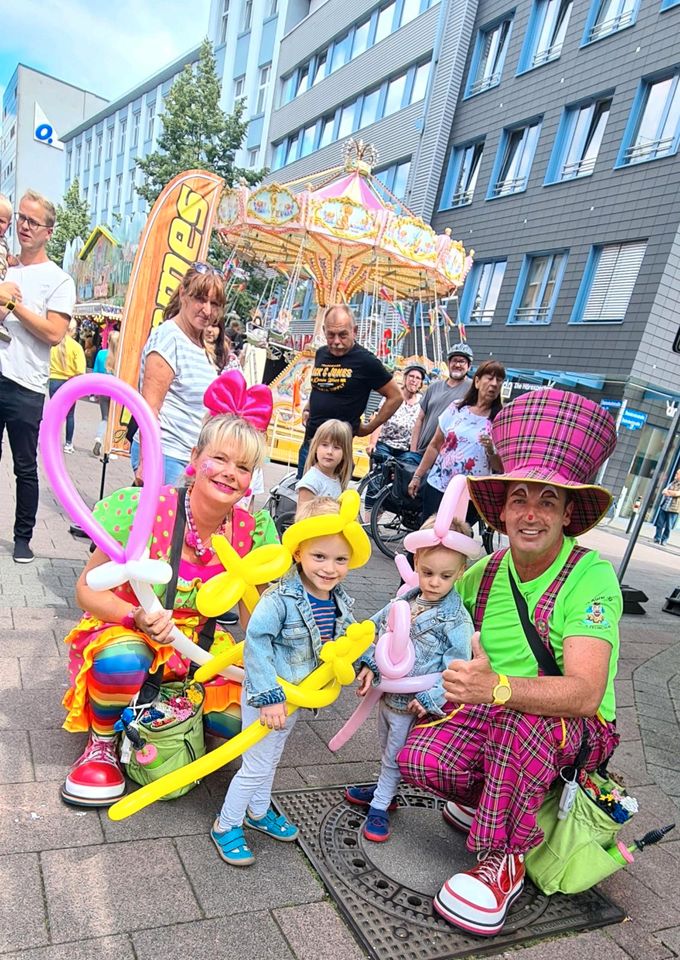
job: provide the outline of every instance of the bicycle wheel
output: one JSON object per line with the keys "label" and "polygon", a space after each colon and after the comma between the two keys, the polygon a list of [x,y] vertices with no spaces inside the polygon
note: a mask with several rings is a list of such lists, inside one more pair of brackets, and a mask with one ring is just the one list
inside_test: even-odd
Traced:
{"label": "bicycle wheel", "polygon": [[411,531],[403,523],[395,503],[391,501],[392,484],[383,487],[378,494],[372,509],[370,519],[370,526],[372,538],[382,553],[392,560],[398,552],[403,552],[403,539]]}
{"label": "bicycle wheel", "polygon": [[372,508],[376,500],[378,494],[382,488],[384,480],[382,467],[376,467],[369,471],[361,480],[357,488],[360,499],[359,521],[364,529],[369,533],[370,527],[370,520]]}
{"label": "bicycle wheel", "polygon": [[492,554],[501,548],[501,534],[491,527],[485,524],[482,524],[481,531],[481,537],[483,546],[487,554]]}

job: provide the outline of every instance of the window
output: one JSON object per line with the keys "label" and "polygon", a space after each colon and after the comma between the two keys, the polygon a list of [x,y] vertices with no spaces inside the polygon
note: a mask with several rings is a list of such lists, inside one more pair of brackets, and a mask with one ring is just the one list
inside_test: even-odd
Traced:
{"label": "window", "polygon": [[309,87],[310,64],[308,63],[299,69],[297,74],[295,95],[298,95],[306,91]]}
{"label": "window", "polygon": [[106,179],[104,182],[104,186],[102,208],[103,212],[107,210],[109,205],[110,191],[110,179]]}
{"label": "window", "polygon": [[155,117],[155,103],[151,102],[147,104],[147,110],[146,133],[145,140],[148,141],[152,140],[154,135]]}
{"label": "window", "polygon": [[471,203],[478,178],[483,154],[484,142],[480,141],[453,149],[450,160],[439,209],[443,210],[464,205]]}
{"label": "window", "polygon": [[525,257],[508,322],[512,324],[549,324],[552,317],[567,259],[565,252]]}
{"label": "window", "polygon": [[294,97],[297,86],[297,75],[294,71],[294,73],[284,78],[282,82],[280,105],[282,106],[292,101]]}
{"label": "window", "polygon": [[91,138],[85,141],[84,167],[84,170],[89,170],[91,163],[91,152],[92,142]]}
{"label": "window", "polygon": [[525,191],[540,132],[541,122],[538,120],[523,127],[505,129],[500,144],[495,168],[487,198],[499,197]]}
{"label": "window", "polygon": [[500,83],[504,61],[509,43],[512,23],[512,17],[508,16],[491,26],[480,30],[472,60],[466,95],[470,96],[484,91]]}
{"label": "window", "polygon": [[392,32],[395,10],[395,4],[394,2],[380,10],[378,15],[375,34],[374,43],[378,43]]}
{"label": "window", "polygon": [[269,9],[269,17],[277,16],[278,12],[278,0],[270,0]]}
{"label": "window", "polygon": [[297,159],[299,137],[299,133],[289,138],[288,143],[285,160],[285,164],[290,163]]}
{"label": "window", "polygon": [[135,187],[135,170],[129,170],[128,191],[127,200],[130,204],[134,200]]}
{"label": "window", "polygon": [[326,74],[327,56],[327,52],[325,51],[317,56],[315,60],[311,85],[312,86],[316,85],[319,81],[323,79]]}
{"label": "window", "polygon": [[532,10],[526,39],[520,59],[519,72],[536,67],[556,59],[560,56],[568,26],[574,0],[536,0]]}
{"label": "window", "polygon": [[587,20],[583,44],[596,41],[634,24],[640,0],[595,0]]}
{"label": "window", "polygon": [[272,160],[272,169],[279,169],[284,165],[286,156],[287,144],[285,140],[279,143],[274,145],[274,148]]}
{"label": "window", "polygon": [[626,243],[595,246],[591,251],[582,282],[570,321],[580,323],[616,323],[624,320],[645,253],[647,240]]}
{"label": "window", "polygon": [[80,176],[81,157],[82,149],[81,144],[76,145],[75,162],[75,167],[74,176]]}
{"label": "window", "polygon": [[351,46],[351,38],[349,33],[334,42],[332,48],[330,72],[334,72],[348,62],[350,58]]}
{"label": "window", "polygon": [[259,74],[257,98],[256,103],[255,116],[264,113],[265,108],[271,70],[271,63],[260,68]]}
{"label": "window", "polygon": [[119,208],[121,204],[122,200],[122,195],[123,175],[119,173],[116,177],[116,181],[115,196],[114,207]]}
{"label": "window", "polygon": [[98,183],[94,183],[92,189],[91,203],[91,207],[92,213],[96,215],[98,200],[98,191],[99,187]]}
{"label": "window", "polygon": [[491,324],[494,318],[507,263],[506,259],[486,262],[475,262],[469,277],[465,282],[461,304],[461,318],[465,324],[487,325]]}
{"label": "window", "polygon": [[661,5],[661,11],[669,9],[677,5],[680,1],[680,0],[662,0]]}
{"label": "window", "polygon": [[384,105],[383,116],[388,116],[402,108],[406,83],[406,75],[404,74],[389,81]]}
{"label": "window", "polygon": [[119,140],[118,151],[119,155],[125,153],[126,137],[127,123],[127,119],[120,119],[119,124]]}
{"label": "window", "polygon": [[355,130],[354,120],[356,101],[353,102],[345,106],[341,109],[338,130],[338,139],[348,136]]}
{"label": "window", "polygon": [[224,44],[226,41],[228,30],[228,24],[230,0],[223,0],[221,14],[219,32],[219,44]]}
{"label": "window", "polygon": [[322,118],[320,135],[319,140],[319,149],[328,145],[333,142],[333,132],[335,121],[335,115],[333,115]]}
{"label": "window", "polygon": [[387,188],[385,199],[391,201],[391,195],[399,199],[403,199],[405,195],[410,169],[410,158],[376,173],[377,180]]}
{"label": "window", "polygon": [[258,163],[259,157],[259,148],[249,150],[248,157],[248,166],[252,169],[256,167]]}
{"label": "window", "polygon": [[378,118],[378,111],[380,96],[380,88],[375,90],[364,95],[361,110],[361,115],[359,125],[360,129],[375,122]]}
{"label": "window", "polygon": [[558,182],[590,176],[593,172],[602,141],[612,102],[611,97],[605,97],[588,103],[567,108],[563,116],[546,176],[546,183]]}
{"label": "window", "polygon": [[101,132],[96,135],[95,160],[95,166],[100,166],[102,160],[103,144],[103,135]]}
{"label": "window", "polygon": [[308,155],[314,150],[314,144],[316,128],[316,123],[304,128],[301,134],[300,153],[300,158]]}
{"label": "window", "polygon": [[245,80],[245,75],[237,77],[234,81],[234,101],[244,96]]}
{"label": "window", "polygon": [[132,136],[131,145],[132,148],[137,147],[139,140],[139,134],[141,115],[141,111],[138,111],[133,114]]}
{"label": "window", "polygon": [[415,71],[412,90],[409,102],[414,103],[424,99],[426,92],[430,69],[430,60],[429,62],[417,66]]}
{"label": "window", "polygon": [[83,199],[87,204],[88,198],[88,188],[86,185],[83,190]]}
{"label": "window", "polygon": [[677,153],[680,134],[680,92],[678,84],[680,71],[676,70],[672,75],[653,81],[643,81],[632,111],[617,164],[626,165],[658,159]]}
{"label": "window", "polygon": [[246,32],[250,30],[252,22],[253,0],[244,0],[242,20],[241,32]]}
{"label": "window", "polygon": [[356,27],[353,38],[351,58],[357,57],[368,49],[371,21],[368,20]]}
{"label": "window", "polygon": [[107,128],[106,135],[106,150],[105,159],[108,161],[112,159],[113,153],[113,147],[114,129],[113,124]]}
{"label": "window", "polygon": [[420,0],[404,0],[403,5],[400,25],[403,26],[420,15]]}
{"label": "window", "polygon": [[72,148],[72,144],[69,144],[67,148],[65,166],[65,170],[66,180],[70,180],[71,176],[72,162],[72,156],[73,152]]}

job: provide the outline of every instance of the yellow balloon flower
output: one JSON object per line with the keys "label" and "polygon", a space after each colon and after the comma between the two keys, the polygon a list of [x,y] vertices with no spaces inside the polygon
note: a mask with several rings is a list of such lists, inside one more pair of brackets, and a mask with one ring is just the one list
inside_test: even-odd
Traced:
{"label": "yellow balloon flower", "polygon": [[249,612],[253,611],[260,597],[257,587],[279,578],[286,573],[292,562],[291,552],[280,544],[267,544],[256,548],[244,557],[240,557],[228,540],[222,536],[213,536],[212,546],[226,572],[213,577],[199,588],[197,595],[197,605],[199,612],[205,616],[214,617],[233,607],[242,599]]}
{"label": "yellow balloon flower", "polygon": [[366,564],[370,558],[371,552],[370,540],[357,518],[360,507],[360,497],[356,490],[348,489],[342,493],[338,499],[340,506],[340,514],[327,514],[306,518],[295,523],[283,533],[282,543],[292,556],[304,541],[336,534],[342,534],[350,545],[352,554],[348,567],[353,570]]}
{"label": "yellow balloon flower", "polygon": [[[333,641],[328,641],[322,646],[321,657],[323,662],[297,685],[288,683],[277,678],[287,696],[288,713],[292,714],[299,707],[316,708],[327,706],[337,698],[343,685],[351,683],[354,678],[353,664],[368,648],[374,640],[375,626],[371,620],[349,626],[345,635]],[[239,756],[270,732],[269,728],[256,721],[226,743],[200,758],[120,799],[108,811],[109,817],[115,821],[124,819],[179,788],[203,778]],[[198,670],[194,678],[199,679],[200,672],[213,667],[212,662]],[[235,649],[226,653],[225,658],[234,654]],[[207,678],[204,672],[201,679]]]}

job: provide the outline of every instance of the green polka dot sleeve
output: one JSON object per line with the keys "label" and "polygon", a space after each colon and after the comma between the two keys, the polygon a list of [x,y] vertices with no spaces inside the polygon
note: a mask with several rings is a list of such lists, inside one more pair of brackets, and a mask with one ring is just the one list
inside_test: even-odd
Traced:
{"label": "green polka dot sleeve", "polygon": [[267,510],[260,510],[254,515],[255,525],[252,536],[252,541],[253,549],[266,544],[275,543],[279,543],[279,537],[273,519]]}
{"label": "green polka dot sleeve", "polygon": [[117,491],[97,503],[94,508],[93,513],[94,519],[122,546],[126,545],[139,501],[140,491],[139,487],[128,487]]}

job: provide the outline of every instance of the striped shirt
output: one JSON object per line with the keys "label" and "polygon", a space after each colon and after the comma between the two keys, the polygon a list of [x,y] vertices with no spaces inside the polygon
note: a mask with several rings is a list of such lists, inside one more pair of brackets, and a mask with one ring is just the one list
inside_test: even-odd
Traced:
{"label": "striped shirt", "polygon": [[337,614],[335,602],[331,597],[327,600],[318,599],[307,592],[307,598],[310,604],[315,622],[320,632],[322,641],[330,640],[334,638],[335,624]]}
{"label": "striped shirt", "polygon": [[172,369],[174,376],[159,412],[162,451],[166,455],[185,462],[190,461],[192,448],[196,445],[205,413],[203,398],[206,389],[216,377],[216,371],[210,362],[204,348],[193,343],[182,331],[174,320],[170,319],[161,324],[153,330],[143,350],[140,375],[140,391],[143,380],[147,356],[152,352],[160,355]]}

